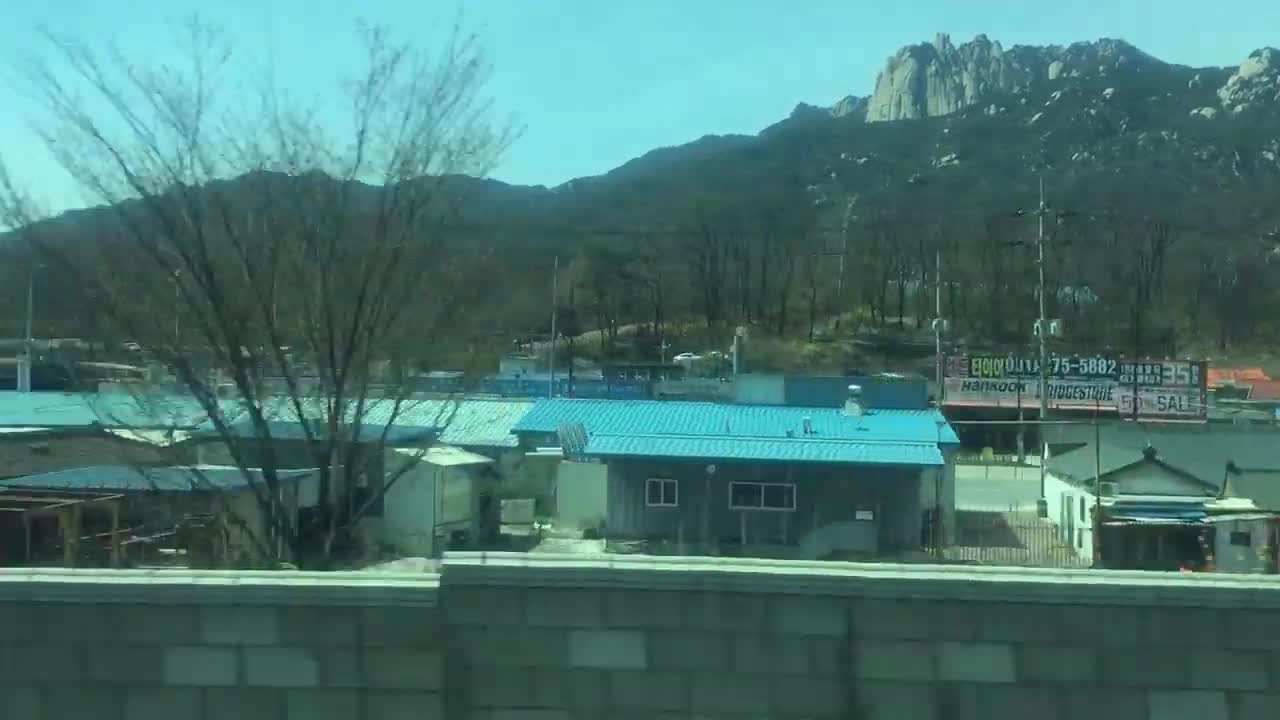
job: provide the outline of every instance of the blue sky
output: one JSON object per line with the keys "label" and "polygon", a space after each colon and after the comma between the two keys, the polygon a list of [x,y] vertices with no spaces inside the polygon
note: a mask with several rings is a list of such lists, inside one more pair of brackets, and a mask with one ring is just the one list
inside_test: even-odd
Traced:
{"label": "blue sky", "polygon": [[[1163,60],[1191,65],[1235,65],[1257,47],[1280,44],[1280,2],[1256,0],[1225,6],[1203,0],[1079,0],[1062,4],[1018,0],[914,0],[902,3],[866,0],[469,0],[461,5],[466,25],[480,34],[496,67],[489,89],[500,111],[514,115],[525,131],[494,176],[508,182],[555,185],[577,176],[599,174],[651,149],[686,142],[710,133],[754,133],[787,115],[797,102],[830,105],[846,94],[869,94],[883,61],[899,47],[948,31],[957,43],[982,32],[1006,45],[1065,43],[1102,37],[1121,37]],[[454,17],[460,4],[441,0],[147,0],[50,0],[7,3],[0,31],[0,62],[41,48],[32,30],[41,25],[91,41],[109,40],[158,62],[171,57],[164,43],[168,23],[194,11],[226,28],[241,56],[274,57],[279,85],[302,94],[322,92],[360,58],[352,27],[359,18],[384,23],[403,33],[426,36]],[[26,126],[32,110],[10,84],[0,85],[0,107],[17,109],[0,113],[0,151],[20,181],[53,209],[83,204]]]}

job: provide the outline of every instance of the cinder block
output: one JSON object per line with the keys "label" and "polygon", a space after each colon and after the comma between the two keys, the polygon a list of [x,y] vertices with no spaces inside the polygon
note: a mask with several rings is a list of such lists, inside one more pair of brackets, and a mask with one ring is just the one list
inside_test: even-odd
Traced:
{"label": "cinder block", "polygon": [[466,587],[450,586],[446,583],[441,589],[440,600],[449,625],[524,625],[523,601],[525,593],[498,587]]}
{"label": "cinder block", "polygon": [[729,673],[697,673],[689,675],[690,689],[690,709],[695,713],[729,713],[762,714],[770,702],[770,676]]}
{"label": "cinder block", "polygon": [[69,646],[35,646],[0,646],[8,655],[8,667],[5,673],[5,682],[17,685],[76,685],[81,683],[85,673],[83,651]]}
{"label": "cinder block", "polygon": [[[471,672],[466,675],[466,704],[473,708],[558,708],[567,706],[563,670],[522,669],[517,672]],[[602,689],[605,687],[605,679],[602,675],[597,679]]]}
{"label": "cinder block", "polygon": [[977,718],[1034,718],[1038,720],[1059,720],[1062,713],[1062,694],[1066,692],[1088,692],[1083,690],[1061,690],[1056,688],[1034,687],[1025,687],[1013,685],[982,684],[973,686],[974,711]]}
{"label": "cinder block", "polygon": [[210,688],[205,691],[205,720],[278,720],[282,717],[284,710],[283,692],[275,689],[225,688]]}
{"label": "cinder block", "polygon": [[1277,708],[1280,708],[1280,694],[1248,693],[1233,693],[1230,699],[1232,706],[1231,720],[1274,720],[1277,715]]}
{"label": "cinder block", "polygon": [[132,605],[122,607],[119,617],[121,621],[120,636],[124,642],[130,645],[154,645],[165,646],[198,644],[200,633],[199,615],[195,606],[183,605]]}
{"label": "cinder block", "polygon": [[212,645],[235,645],[258,646],[279,644],[280,632],[278,613],[276,608],[264,607],[210,606],[200,607],[200,625],[202,642]]}
{"label": "cinder block", "polygon": [[718,633],[667,631],[650,631],[648,635],[650,666],[656,670],[717,671],[727,670],[730,666],[730,655],[729,646],[731,635]]}
{"label": "cinder block", "polygon": [[913,683],[873,681],[856,683],[853,687],[854,700],[857,704],[856,712],[849,712],[848,717],[863,720],[955,720],[939,714],[934,688]]}
{"label": "cinder block", "polygon": [[443,685],[443,656],[440,652],[418,651],[373,650],[366,652],[364,659],[365,675],[369,687],[416,690],[440,690]]}
{"label": "cinder block", "polygon": [[564,687],[563,706],[589,717],[600,717],[603,710],[609,706],[608,675],[606,671],[586,670],[563,671]]}
{"label": "cinder block", "polygon": [[415,691],[407,691],[371,690],[366,699],[366,712],[364,716],[365,720],[438,720],[444,717],[442,699],[439,693]]}
{"label": "cinder block", "polygon": [[571,667],[610,669],[645,669],[647,665],[647,655],[646,638],[644,632],[633,630],[572,630],[569,634],[569,663]]}
{"label": "cinder block", "polygon": [[[1269,682],[1268,661],[1268,653],[1257,651],[1231,651],[1200,649],[1187,654],[1190,667],[1190,687],[1196,689],[1253,690],[1266,690]],[[1280,706],[1276,712],[1280,716]]]}
{"label": "cinder block", "polygon": [[684,599],[684,625],[693,630],[728,632],[760,632],[766,628],[767,612],[766,599],[762,596],[737,593],[692,592],[681,595]]}
{"label": "cinder block", "polygon": [[164,651],[162,672],[164,683],[168,685],[197,686],[230,686],[238,683],[238,664],[237,649],[217,647],[187,646],[169,648]]}
{"label": "cinder block", "polygon": [[197,718],[201,717],[202,701],[200,690],[193,688],[132,688],[125,693],[125,720],[173,720],[177,718]]}
{"label": "cinder block", "polygon": [[350,720],[360,717],[359,691],[342,689],[296,689],[286,691],[285,700],[285,720]]}
{"label": "cinder block", "polygon": [[95,688],[78,686],[46,687],[43,692],[44,718],[48,720],[56,720],[80,718],[92,718],[92,720],[118,720],[124,717],[124,689]]}
{"label": "cinder block", "polygon": [[849,678],[854,676],[856,667],[855,646],[846,639],[819,637],[805,638],[810,651],[810,673],[819,676],[828,677]]}
{"label": "cinder block", "polygon": [[345,650],[326,650],[318,651],[317,655],[320,665],[320,684],[326,687],[342,688],[347,687],[363,687],[365,684],[360,651]]}
{"label": "cinder block", "polygon": [[770,604],[772,611],[772,629],[782,634],[813,635],[845,637],[849,631],[849,606],[848,601],[831,597],[819,597],[795,595],[780,595],[770,598]]}
{"label": "cinder block", "polygon": [[1101,680],[1104,685],[1116,687],[1149,688],[1185,688],[1188,684],[1188,669],[1187,654],[1182,652],[1171,652],[1164,648],[1144,649],[1115,649],[1102,651]]}
{"label": "cinder block", "polygon": [[41,720],[42,700],[39,690],[35,688],[3,687],[0,691],[0,718],[7,720]]}
{"label": "cinder block", "polygon": [[282,645],[296,647],[353,647],[358,644],[361,626],[361,608],[346,608],[301,606],[280,609],[280,637]]}
{"label": "cinder block", "polygon": [[89,683],[111,685],[157,686],[162,684],[163,672],[163,651],[159,648],[115,647],[92,646],[86,649],[87,659],[87,679]]}
{"label": "cinder block", "polygon": [[854,639],[907,639],[926,640],[932,638],[931,629],[930,605],[920,601],[896,601],[872,598],[859,600],[853,603],[851,613]]}
{"label": "cinder block", "polygon": [[531,589],[524,592],[524,599],[527,624],[532,627],[594,628],[604,626],[604,595],[601,591],[593,590]]}
{"label": "cinder block", "polygon": [[862,641],[856,643],[853,668],[856,677],[868,679],[927,681],[932,680],[935,675],[934,671],[933,644],[916,641]]}
{"label": "cinder block", "polygon": [[35,644],[42,644],[44,627],[46,618],[42,612],[41,606],[33,603],[0,603],[0,637],[4,637],[6,642],[16,645]]}
{"label": "cinder block", "polygon": [[[811,638],[803,636],[767,634],[732,634],[730,640],[732,669],[739,672],[781,673],[786,674],[806,674],[813,671]],[[723,669],[718,667],[702,668],[709,671]],[[651,659],[655,656],[651,650]]]}
{"label": "cinder block", "polygon": [[788,717],[825,718],[839,718],[856,717],[850,711],[854,708],[853,689],[847,680],[789,675],[776,675],[770,679],[771,695],[771,707],[778,715]]}
{"label": "cinder block", "polygon": [[682,601],[681,593],[668,591],[656,591],[620,590],[606,593],[606,625],[612,628],[678,628],[682,621]]}
{"label": "cinder block", "polygon": [[1063,720],[1147,720],[1148,705],[1146,692],[1141,690],[1122,690],[1094,687],[1083,691],[1068,689],[1062,694]]}
{"label": "cinder block", "polygon": [[1049,644],[1057,641],[1059,629],[1054,606],[1024,603],[985,603],[977,606],[978,641],[1016,643],[1038,643]]}
{"label": "cinder block", "polygon": [[981,683],[1011,683],[1015,681],[1015,671],[1012,645],[993,643],[971,643],[943,642],[938,647],[938,670],[940,679],[949,681]]}
{"label": "cinder block", "polygon": [[488,715],[488,720],[571,720],[569,713],[563,710],[539,709],[495,709]]}
{"label": "cinder block", "polygon": [[1066,639],[1085,638],[1102,646],[1119,647],[1141,647],[1141,629],[1142,613],[1137,607],[1072,605],[1052,606],[1051,612],[1058,615],[1060,637]]}
{"label": "cinder block", "polygon": [[1017,662],[1020,680],[1033,684],[1090,686],[1096,684],[1098,665],[1097,652],[1090,648],[1060,646],[1027,645],[1018,647]]}
{"label": "cinder block", "polygon": [[486,628],[475,626],[463,626],[452,630],[458,649],[468,664],[474,668],[495,668],[564,667],[568,666],[568,633],[558,629],[528,628],[509,626]]}
{"label": "cinder block", "polygon": [[249,686],[286,688],[297,687],[311,687],[319,685],[320,672],[318,659],[313,651],[307,649],[291,648],[247,648],[243,650],[245,667],[245,681]]}
{"label": "cinder block", "polygon": [[673,672],[624,672],[609,673],[609,690],[612,709],[627,711],[635,710],[658,711],[671,711],[686,709],[688,701],[688,691],[684,674]]}
{"label": "cinder block", "polygon": [[1226,695],[1219,691],[1187,690],[1157,690],[1149,692],[1149,720],[1229,720],[1229,712]]}
{"label": "cinder block", "polygon": [[39,606],[36,611],[40,620],[38,636],[44,644],[116,646],[130,641],[122,634],[124,614],[134,609],[128,606],[85,603],[51,603]]}
{"label": "cinder block", "polygon": [[1231,648],[1243,649],[1280,650],[1280,613],[1267,610],[1251,610],[1233,609],[1225,612],[1227,635]]}
{"label": "cinder block", "polygon": [[443,616],[438,608],[405,607],[373,607],[360,609],[363,644],[373,647],[408,647],[425,649],[441,647],[443,637]]}
{"label": "cinder block", "polygon": [[1160,646],[1217,648],[1222,646],[1225,633],[1225,623],[1222,611],[1214,608],[1181,608],[1151,607],[1141,610],[1142,624],[1141,643],[1145,646]]}

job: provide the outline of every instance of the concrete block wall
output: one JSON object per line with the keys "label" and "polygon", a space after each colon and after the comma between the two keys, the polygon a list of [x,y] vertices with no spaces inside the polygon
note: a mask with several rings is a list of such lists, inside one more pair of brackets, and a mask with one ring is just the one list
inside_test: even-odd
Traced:
{"label": "concrete block wall", "polygon": [[443,717],[444,635],[436,605],[437,585],[434,579],[395,580],[366,575],[331,576],[310,574],[51,571],[0,571],[0,718],[7,720],[369,720],[433,719]]}
{"label": "concrete block wall", "polygon": [[448,556],[439,575],[0,570],[0,718],[20,720],[106,719],[433,720],[723,719],[994,720],[1014,719],[1259,720],[1280,717],[1280,578],[666,558],[459,554]]}
{"label": "concrete block wall", "polygon": [[1260,720],[1280,717],[1280,584],[1274,578],[921,567],[701,559],[617,558],[457,555],[445,562],[441,602],[450,632],[450,663],[460,685],[448,689],[473,720],[613,718],[856,718],[860,720],[1003,720],[1007,719]]}

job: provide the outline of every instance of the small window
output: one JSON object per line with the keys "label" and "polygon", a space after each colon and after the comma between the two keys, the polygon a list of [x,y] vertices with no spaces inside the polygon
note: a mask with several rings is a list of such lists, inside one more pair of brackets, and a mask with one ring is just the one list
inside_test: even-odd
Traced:
{"label": "small window", "polygon": [[730,487],[730,509],[743,510],[794,511],[796,507],[795,486],[789,483],[765,483],[731,482]]}
{"label": "small window", "polygon": [[676,479],[651,478],[646,481],[646,505],[650,507],[678,507],[678,483]]}
{"label": "small window", "polygon": [[1230,544],[1234,546],[1242,546],[1247,547],[1251,545],[1251,534],[1246,531],[1234,531],[1230,533]]}
{"label": "small window", "polygon": [[1082,523],[1086,522],[1086,500],[1085,496],[1080,496],[1080,509],[1079,514],[1081,524]]}

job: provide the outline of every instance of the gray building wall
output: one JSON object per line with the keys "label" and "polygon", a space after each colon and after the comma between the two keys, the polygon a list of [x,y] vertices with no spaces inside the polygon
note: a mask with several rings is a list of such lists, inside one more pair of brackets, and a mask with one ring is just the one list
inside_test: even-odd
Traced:
{"label": "gray building wall", "polygon": [[446,556],[441,575],[0,570],[0,657],[0,716],[8,720],[175,720],[438,720],[570,720],[604,718],[947,720],[964,719],[1273,720],[1280,698],[1280,577],[1237,578],[1229,583],[1182,576],[1119,572],[721,560],[466,553]]}
{"label": "gray building wall", "polygon": [[[742,546],[816,558],[838,550],[869,555],[920,545],[922,511],[919,470],[911,468],[809,464],[777,464],[699,461],[616,459],[608,462],[608,510],[605,535],[612,539],[662,539],[675,544],[716,545],[723,549]],[[730,509],[730,485],[735,482],[790,483],[795,485],[795,511]],[[672,478],[678,482],[678,507],[651,507],[646,504],[646,482],[652,478]]]}

